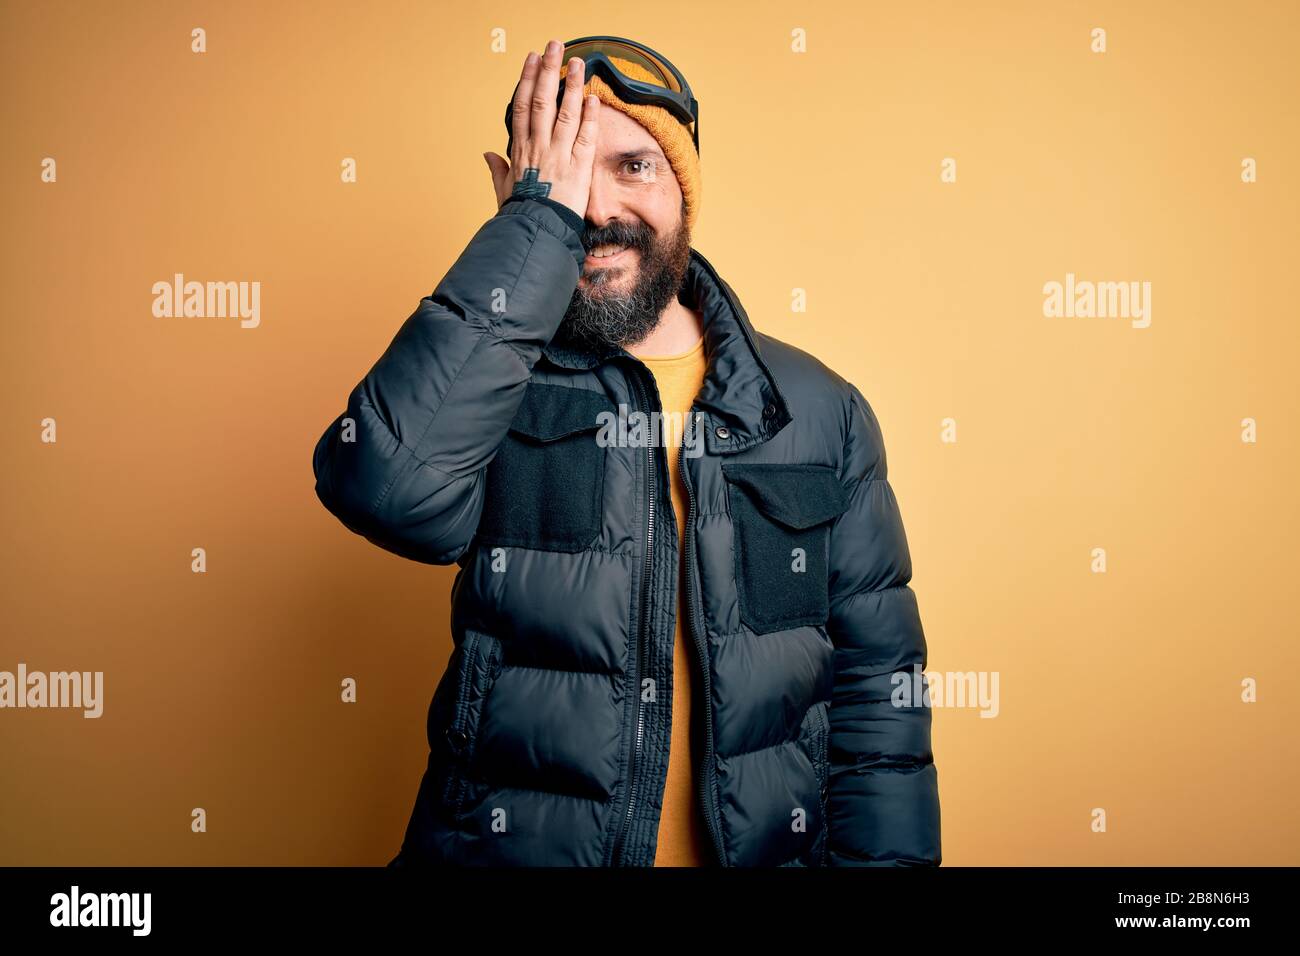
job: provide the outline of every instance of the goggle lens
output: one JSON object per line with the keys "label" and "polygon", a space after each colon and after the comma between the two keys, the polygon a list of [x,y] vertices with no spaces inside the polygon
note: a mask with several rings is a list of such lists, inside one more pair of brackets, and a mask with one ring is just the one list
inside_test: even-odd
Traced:
{"label": "goggle lens", "polygon": [[565,64],[573,57],[586,58],[589,54],[597,52],[629,61],[643,68],[652,75],[657,83],[674,92],[681,93],[681,87],[672,70],[656,58],[637,48],[616,41],[604,40],[591,40],[576,43],[565,47],[563,58]]}

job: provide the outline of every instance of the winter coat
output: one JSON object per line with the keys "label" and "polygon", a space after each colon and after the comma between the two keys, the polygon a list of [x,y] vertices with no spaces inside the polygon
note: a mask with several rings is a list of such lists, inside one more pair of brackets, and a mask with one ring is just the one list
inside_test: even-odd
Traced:
{"label": "winter coat", "polygon": [[[630,430],[635,414],[660,408],[653,375],[623,348],[588,349],[556,334],[585,260],[580,216],[551,199],[511,199],[480,228],[430,296],[423,299],[314,445],[317,497],[347,528],[394,554],[431,565],[456,564],[450,625],[454,648],[427,710],[428,761],[396,864],[559,866],[652,866],[670,745],[692,747],[711,856],[721,867],[940,864],[940,818],[928,699],[905,696],[920,684],[927,653],[900,511],[888,478],[881,427],[860,391],[806,352],[754,330],[737,295],[694,249],[679,299],[702,313],[709,366],[679,462],[690,500],[685,541],[677,540],[663,446]],[[693,740],[669,740],[679,555],[683,554],[696,683]]]}

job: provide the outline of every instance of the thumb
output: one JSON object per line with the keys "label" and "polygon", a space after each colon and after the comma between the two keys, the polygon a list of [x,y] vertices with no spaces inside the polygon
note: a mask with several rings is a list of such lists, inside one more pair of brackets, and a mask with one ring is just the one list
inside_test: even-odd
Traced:
{"label": "thumb", "polygon": [[510,169],[508,161],[496,153],[486,151],[483,155],[492,176],[498,208],[507,197],[509,190],[507,185]]}

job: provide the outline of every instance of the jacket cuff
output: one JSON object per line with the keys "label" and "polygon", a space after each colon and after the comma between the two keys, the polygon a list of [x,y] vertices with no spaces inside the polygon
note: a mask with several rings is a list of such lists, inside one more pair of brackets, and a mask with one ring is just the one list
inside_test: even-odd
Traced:
{"label": "jacket cuff", "polygon": [[[511,203],[520,202],[531,202],[540,204],[548,207],[556,213],[564,223],[568,225],[576,234],[578,238],[577,243],[581,248],[581,237],[585,227],[585,221],[573,209],[549,197],[535,197],[509,196],[502,205],[502,208]],[[584,247],[578,260],[580,265],[585,258],[586,252]]]}

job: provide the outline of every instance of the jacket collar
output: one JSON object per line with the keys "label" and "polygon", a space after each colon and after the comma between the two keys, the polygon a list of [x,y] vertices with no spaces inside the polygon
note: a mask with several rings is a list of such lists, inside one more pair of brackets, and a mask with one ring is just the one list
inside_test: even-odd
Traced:
{"label": "jacket collar", "polygon": [[[792,420],[786,400],[763,358],[755,332],[737,296],[706,259],[692,247],[679,298],[685,305],[701,312],[708,368],[693,409],[702,413],[707,451],[718,456],[739,452],[768,440]],[[589,369],[615,358],[623,357],[644,368],[644,364],[622,348],[606,346],[598,348],[556,337],[542,351],[546,359],[560,368]]]}

